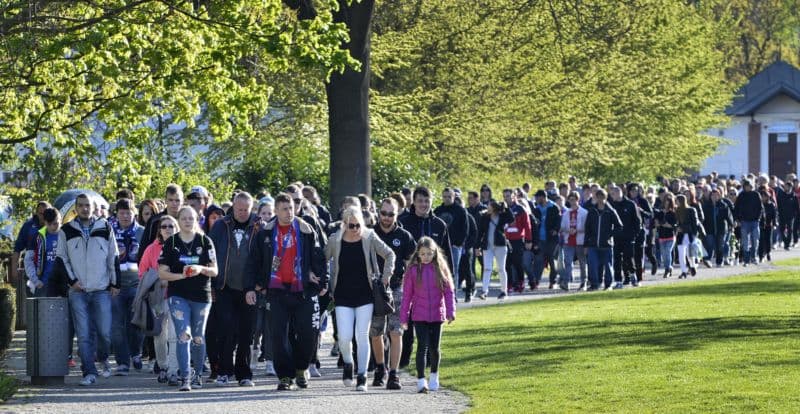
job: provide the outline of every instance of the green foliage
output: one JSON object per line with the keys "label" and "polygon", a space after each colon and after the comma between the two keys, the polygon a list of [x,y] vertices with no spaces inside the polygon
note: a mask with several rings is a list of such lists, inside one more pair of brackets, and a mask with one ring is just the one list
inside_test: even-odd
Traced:
{"label": "green foliage", "polygon": [[0,373],[0,401],[4,402],[11,398],[17,391],[19,387],[19,381],[14,377],[8,374]]}
{"label": "green foliage", "polygon": [[163,181],[204,182],[227,194],[235,182],[220,183],[219,166],[197,161],[212,143],[237,137],[252,138],[270,106],[270,98],[275,85],[268,81],[277,75],[302,71],[307,77],[319,80],[356,63],[339,45],[348,38],[345,26],[333,23],[332,12],[338,7],[335,0],[315,1],[317,16],[303,21],[279,0],[258,1],[250,0],[193,2],[150,0],[133,2],[106,0],[94,2],[0,2],[0,45],[0,144],[5,169],[18,171],[31,178],[21,186],[7,190],[18,200],[24,197],[50,199],[69,187],[87,186],[109,195],[120,187],[131,187],[140,195],[161,196]]}
{"label": "green foliage", "polygon": [[[3,357],[11,344],[13,338],[14,332],[16,312],[15,305],[15,293],[12,287],[6,286],[2,286],[0,289],[0,358]],[[2,399],[2,392],[0,392],[0,399]]]}
{"label": "green foliage", "polygon": [[471,400],[471,413],[523,412],[537,406],[537,411],[557,413],[574,412],[687,412],[708,413],[797,412],[800,407],[800,397],[788,389],[800,379],[796,356],[798,328],[796,320],[796,292],[800,283],[790,270],[718,280],[574,296],[459,311],[455,324],[445,327],[442,337],[441,383],[467,394]]}
{"label": "green foliage", "polygon": [[723,33],[717,24],[683,3],[657,0],[639,0],[631,2],[448,2],[382,2],[376,13],[374,57],[375,74],[374,93],[394,108],[413,108],[416,123],[393,123],[389,129],[404,137],[384,143],[403,152],[409,142],[421,156],[422,168],[443,180],[479,184],[468,177],[490,177],[494,174],[533,177],[565,177],[569,174],[604,180],[651,179],[656,175],[681,175],[686,168],[698,166],[715,148],[715,141],[698,133],[725,121],[718,115],[730,100],[732,87],[725,82],[723,56],[715,48]]}

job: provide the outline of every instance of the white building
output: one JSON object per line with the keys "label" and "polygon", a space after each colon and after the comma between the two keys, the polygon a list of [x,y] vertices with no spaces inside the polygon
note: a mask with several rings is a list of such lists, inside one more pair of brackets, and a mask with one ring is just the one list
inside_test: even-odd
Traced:
{"label": "white building", "polygon": [[798,162],[800,150],[798,146],[798,131],[800,131],[800,70],[789,63],[779,61],[772,64],[754,76],[739,91],[731,106],[726,109],[726,114],[732,118],[729,127],[708,132],[728,141],[721,144],[716,154],[707,160],[700,173],[704,175],[714,171],[722,175],[734,175],[738,177],[750,172],[757,173],[766,173],[783,178],[789,173],[799,173]]}

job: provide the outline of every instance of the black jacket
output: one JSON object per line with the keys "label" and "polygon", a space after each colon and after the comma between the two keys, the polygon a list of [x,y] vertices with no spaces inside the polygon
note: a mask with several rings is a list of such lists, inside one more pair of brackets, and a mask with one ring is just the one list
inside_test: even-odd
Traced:
{"label": "black jacket", "polygon": [[[305,297],[316,295],[323,289],[327,289],[329,277],[324,251],[317,239],[317,233],[307,222],[299,218],[294,219],[298,221],[303,245],[307,247],[302,250],[301,269],[304,292]],[[267,289],[271,275],[273,256],[273,244],[274,234],[277,229],[277,219],[266,223],[260,222],[260,228],[253,241],[247,266],[247,271],[256,284]],[[319,284],[312,283],[309,279],[310,272],[314,273],[320,280]]]}
{"label": "black jacket", "polygon": [[704,227],[706,234],[713,235],[724,235],[734,226],[733,214],[727,203],[721,200],[716,203],[716,220],[715,218],[714,211],[715,205],[711,200],[707,200],[703,205],[704,215],[705,220],[703,222]]}
{"label": "black jacket", "polygon": [[477,245],[480,249],[484,250],[488,249],[488,243],[489,237],[494,237],[493,242],[493,246],[501,246],[506,245],[506,240],[504,232],[504,228],[515,221],[513,214],[508,210],[498,216],[498,222],[493,235],[488,234],[491,215],[487,213],[482,216],[480,221],[478,224],[478,238]]}
{"label": "black jacket", "polygon": [[465,250],[468,249],[473,249],[477,247],[478,239],[478,233],[477,222],[472,216],[468,214],[467,217],[468,227],[468,231],[464,246]]}
{"label": "black jacket", "polygon": [[[167,214],[166,208],[163,212],[153,215],[147,222],[144,228],[140,242],[139,247],[139,251],[142,252],[151,244],[155,241],[159,231],[160,219]],[[143,254],[139,254],[138,261],[140,264]]]}
{"label": "black jacket", "polygon": [[468,207],[466,208],[468,213],[473,217],[476,223],[480,223],[480,217],[487,211],[487,207],[484,205],[479,203],[474,207]]}
{"label": "black jacket", "polygon": [[[406,262],[414,252],[416,248],[416,242],[413,237],[409,232],[402,228],[402,226],[399,222],[389,233],[385,233],[379,225],[374,228],[376,235],[387,245],[394,251],[396,260],[392,276],[390,280],[390,286],[393,290],[402,286],[403,278],[406,268]],[[383,269],[384,259],[379,255],[376,254],[379,266]]]}
{"label": "black jacket", "polygon": [[463,246],[467,237],[468,228],[467,217],[468,214],[465,208],[457,203],[454,203],[448,206],[442,204],[434,210],[434,214],[446,223],[452,246]]}
{"label": "black jacket", "polygon": [[586,226],[584,242],[584,246],[598,248],[609,248],[613,246],[613,237],[622,230],[623,225],[616,211],[610,205],[606,204],[604,209],[593,208],[589,209],[586,222]]}
{"label": "black jacket", "polygon": [[454,268],[451,257],[451,243],[449,234],[446,223],[432,212],[423,217],[416,216],[414,205],[409,208],[409,214],[401,216],[398,220],[402,225],[404,229],[410,233],[416,241],[425,236],[431,237],[444,252],[447,257],[451,270]]}
{"label": "black jacket", "polygon": [[640,231],[642,228],[642,219],[637,204],[631,200],[625,197],[624,197],[619,201],[610,201],[611,205],[616,211],[623,226],[617,236],[619,240],[633,240],[638,236]]}
{"label": "black jacket", "polygon": [[792,193],[788,193],[782,189],[777,192],[778,215],[781,222],[787,222],[790,220],[797,218],[800,213],[800,203],[798,203],[797,197]]}
{"label": "black jacket", "polygon": [[760,222],[760,228],[763,230],[771,229],[776,225],[777,215],[777,210],[775,205],[770,199],[768,202],[763,204],[764,208],[764,213]]}
{"label": "black jacket", "polygon": [[687,206],[685,220],[681,222],[680,217],[676,211],[676,216],[678,216],[678,226],[676,242],[679,244],[681,243],[684,235],[689,235],[689,241],[693,241],[696,236],[704,231],[701,227],[702,225],[698,217],[696,209]]}
{"label": "black jacket", "polygon": [[754,191],[742,191],[737,197],[734,208],[734,218],[738,221],[759,221],[763,212],[763,206],[759,194]]}

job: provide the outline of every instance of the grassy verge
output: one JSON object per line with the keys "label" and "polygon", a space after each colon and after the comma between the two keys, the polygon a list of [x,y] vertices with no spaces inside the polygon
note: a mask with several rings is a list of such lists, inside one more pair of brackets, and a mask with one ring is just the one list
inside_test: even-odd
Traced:
{"label": "grassy verge", "polygon": [[795,267],[800,266],[800,258],[794,258],[790,259],[787,259],[776,261],[775,260],[774,265],[778,266],[787,267]]}
{"label": "grassy verge", "polygon": [[800,322],[798,318],[800,283],[787,270],[766,274],[687,284],[580,295],[556,299],[470,309],[459,313],[456,323],[446,327],[443,336],[442,383],[470,395],[473,412],[754,412],[800,412],[800,395],[794,390],[800,381]]}

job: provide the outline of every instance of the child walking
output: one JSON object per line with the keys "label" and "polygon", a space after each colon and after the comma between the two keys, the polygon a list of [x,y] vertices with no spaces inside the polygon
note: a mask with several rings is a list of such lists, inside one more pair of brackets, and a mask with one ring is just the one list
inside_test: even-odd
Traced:
{"label": "child walking", "polygon": [[[451,324],[455,319],[455,308],[454,291],[451,275],[443,254],[434,240],[428,237],[422,237],[419,242],[416,250],[411,259],[404,278],[403,297],[400,314],[402,328],[407,330],[409,318],[413,321],[417,340],[416,364],[418,381],[417,390],[421,393],[438,390],[439,386],[438,369],[440,361],[440,344],[442,325],[446,319]],[[426,355],[429,355],[431,371],[429,383],[425,378]]]}

